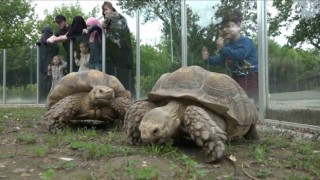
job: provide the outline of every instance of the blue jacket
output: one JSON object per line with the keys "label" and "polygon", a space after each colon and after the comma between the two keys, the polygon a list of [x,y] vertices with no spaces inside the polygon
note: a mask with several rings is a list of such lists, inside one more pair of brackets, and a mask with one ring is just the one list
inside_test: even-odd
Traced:
{"label": "blue jacket", "polygon": [[258,63],[257,52],[255,47],[253,43],[249,38],[242,36],[239,39],[233,42],[230,42],[224,45],[219,51],[219,55],[215,56],[210,56],[207,62],[211,65],[216,65],[226,63],[226,64],[231,75],[246,75],[252,72],[257,72],[258,70]]}

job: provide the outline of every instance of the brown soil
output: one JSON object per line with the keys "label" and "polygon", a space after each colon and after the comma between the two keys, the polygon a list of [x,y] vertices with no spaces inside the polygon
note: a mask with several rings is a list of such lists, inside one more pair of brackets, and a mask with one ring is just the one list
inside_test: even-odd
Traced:
{"label": "brown soil", "polygon": [[[125,136],[121,130],[114,131],[114,127],[107,127],[95,129],[96,134],[91,137],[85,134],[85,130],[77,130],[77,128],[73,128],[67,133],[63,133],[54,135],[47,132],[40,118],[45,109],[39,108],[33,112],[30,108],[13,110],[2,108],[0,120],[0,154],[0,179],[57,179],[61,180],[66,179],[124,179],[151,179],[155,180],[186,179],[274,179],[316,179],[320,172],[303,163],[293,163],[296,161],[303,161],[304,152],[295,152],[291,146],[293,141],[293,137],[281,134],[277,135],[286,140],[284,141],[290,142],[290,146],[271,145],[266,143],[270,134],[266,132],[260,132],[261,136],[260,140],[256,141],[236,140],[238,141],[228,142],[226,158],[219,162],[212,164],[205,163],[203,153],[200,148],[189,142],[185,142],[174,146],[173,148],[177,148],[178,156],[171,153],[146,153],[144,147],[136,147],[127,145],[125,141]],[[98,156],[100,152],[96,151],[91,155],[85,150],[73,147],[69,144],[74,141],[90,143],[94,143],[102,145],[106,144],[109,148],[109,152],[104,155]],[[254,148],[258,146],[267,147],[267,156],[260,162],[255,156]],[[236,158],[236,162],[229,159],[230,155]],[[69,162],[60,158],[71,158]],[[30,136],[34,136],[28,140],[24,137]],[[313,151],[316,153],[320,156],[319,151]],[[41,154],[41,149],[46,151]],[[185,160],[183,154],[187,155]]]}

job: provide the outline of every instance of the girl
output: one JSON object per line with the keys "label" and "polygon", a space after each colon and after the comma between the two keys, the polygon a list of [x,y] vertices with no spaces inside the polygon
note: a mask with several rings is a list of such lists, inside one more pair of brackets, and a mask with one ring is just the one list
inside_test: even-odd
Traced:
{"label": "girl", "polygon": [[83,42],[79,44],[80,52],[80,59],[78,58],[77,53],[78,52],[74,51],[74,55],[75,63],[78,67],[79,65],[79,71],[78,69],[79,73],[81,71],[89,70],[89,61],[90,57],[88,45],[86,42]]}
{"label": "girl", "polygon": [[53,89],[57,83],[64,75],[64,71],[67,66],[67,63],[64,61],[62,56],[61,55],[58,55],[54,56],[52,61],[52,65],[49,64],[48,67],[48,75],[51,76],[52,76],[52,82],[51,89]]}

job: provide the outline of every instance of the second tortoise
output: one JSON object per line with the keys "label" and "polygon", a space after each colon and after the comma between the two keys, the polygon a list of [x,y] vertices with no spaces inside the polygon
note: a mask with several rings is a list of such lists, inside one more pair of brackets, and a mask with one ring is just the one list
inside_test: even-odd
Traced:
{"label": "second tortoise", "polygon": [[258,134],[256,130],[256,124],[258,121],[258,111],[242,88],[228,75],[218,73],[210,72],[198,66],[191,66],[178,69],[173,72],[162,75],[148,94],[147,99],[135,102],[129,109],[125,119],[125,129],[128,143],[135,145],[143,143],[143,144],[154,143],[161,144],[172,138],[182,137],[187,134],[197,145],[203,148],[206,158],[206,162],[214,162],[219,160],[224,157],[225,149],[225,141],[231,138],[243,136],[249,139],[258,139]]}

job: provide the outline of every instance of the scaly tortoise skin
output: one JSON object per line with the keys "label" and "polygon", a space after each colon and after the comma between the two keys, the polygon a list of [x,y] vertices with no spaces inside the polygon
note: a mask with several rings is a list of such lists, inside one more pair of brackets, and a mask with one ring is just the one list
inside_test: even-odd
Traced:
{"label": "scaly tortoise skin", "polygon": [[205,160],[209,163],[217,161],[224,157],[225,149],[225,141],[231,138],[243,136],[249,139],[259,139],[256,129],[256,124],[259,118],[257,110],[244,91],[232,78],[227,75],[208,71],[198,66],[191,66],[178,69],[172,73],[167,73],[161,76],[145,100],[135,102],[129,109],[124,121],[124,127],[127,137],[128,143],[133,145],[153,143],[161,144],[172,138],[178,138],[187,133],[196,144],[203,148],[206,157]]}
{"label": "scaly tortoise skin", "polygon": [[64,127],[71,123],[71,120],[87,120],[114,121],[118,119],[123,120],[128,109],[132,103],[131,95],[130,91],[126,90],[119,80],[115,77],[96,70],[86,70],[88,71],[73,72],[63,77],[49,93],[46,105],[47,112],[44,114],[43,118],[46,122],[47,127],[50,132],[56,132],[56,130]]}

